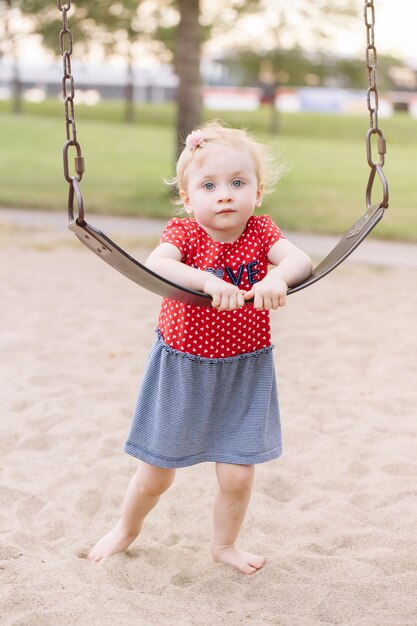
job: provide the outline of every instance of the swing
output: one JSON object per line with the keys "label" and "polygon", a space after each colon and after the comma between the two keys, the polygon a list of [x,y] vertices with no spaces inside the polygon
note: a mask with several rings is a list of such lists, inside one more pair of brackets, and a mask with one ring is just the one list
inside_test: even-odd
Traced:
{"label": "swing", "polygon": [[[62,83],[65,112],[67,140],[63,147],[64,176],[69,184],[68,203],[69,228],[84,245],[116,270],[137,284],[158,295],[193,305],[204,306],[211,306],[211,296],[174,283],[157,274],[135,259],[108,237],[105,233],[86,222],[82,195],[79,183],[84,172],[84,160],[77,137],[74,112],[75,83],[71,71],[71,58],[73,43],[72,33],[68,27],[67,14],[71,7],[71,0],[57,0],[57,5],[62,14],[63,26],[59,36],[60,50],[63,57],[63,76]],[[288,294],[299,291],[323,278],[344,261],[360,244],[381,220],[388,205],[389,194],[387,181],[383,171],[386,149],[386,142],[378,123],[378,93],[376,83],[377,53],[374,40],[375,11],[373,0],[364,0],[364,16],[367,36],[366,61],[368,76],[367,104],[370,115],[370,127],[366,134],[367,161],[371,169],[366,189],[366,211],[344,235],[332,250],[313,270],[311,275],[299,284],[289,288]],[[382,186],[382,201],[372,204],[372,190],[377,174]],[[70,175],[68,155],[70,147],[76,150],[75,164],[76,175]],[[380,162],[373,161],[372,148],[373,135],[377,135],[377,146]],[[74,200],[79,214],[74,218]]]}

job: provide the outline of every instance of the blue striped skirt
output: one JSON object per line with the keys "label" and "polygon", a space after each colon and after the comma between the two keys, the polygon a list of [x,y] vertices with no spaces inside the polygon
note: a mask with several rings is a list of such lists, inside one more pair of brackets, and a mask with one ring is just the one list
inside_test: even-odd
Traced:
{"label": "blue striped skirt", "polygon": [[237,464],[257,464],[281,456],[281,433],[277,389],[272,351],[272,346],[248,354],[225,358],[211,359],[181,352],[168,346],[159,334],[151,350],[139,392],[129,434],[124,447],[125,452],[152,465],[167,468],[183,467],[207,461]]}

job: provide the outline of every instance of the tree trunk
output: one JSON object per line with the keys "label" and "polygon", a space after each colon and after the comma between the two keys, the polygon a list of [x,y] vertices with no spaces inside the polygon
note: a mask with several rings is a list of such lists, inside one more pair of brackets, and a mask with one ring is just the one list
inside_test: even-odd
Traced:
{"label": "tree trunk", "polygon": [[177,158],[185,145],[180,141],[200,123],[202,106],[201,95],[200,61],[201,29],[199,21],[200,9],[200,0],[178,0],[180,16],[176,45],[176,69],[179,80],[177,95],[177,152]]}
{"label": "tree trunk", "polygon": [[125,122],[128,124],[132,124],[135,118],[134,95],[134,72],[132,52],[130,47],[127,57],[127,75],[125,89]]}
{"label": "tree trunk", "polygon": [[15,59],[13,63],[12,80],[12,112],[15,114],[20,114],[22,111],[22,84],[20,80],[19,70],[18,65],[18,61]]}
{"label": "tree trunk", "polygon": [[278,86],[278,81],[274,81],[271,97],[271,105],[270,128],[270,135],[278,135],[280,128],[280,116],[278,111],[275,105],[275,99]]}
{"label": "tree trunk", "polygon": [[12,54],[12,74],[11,81],[12,103],[12,112],[15,114],[20,114],[22,110],[22,84],[20,80],[17,43],[15,34],[11,31],[10,24],[10,17],[13,6],[11,0],[6,0],[6,12],[4,20],[4,24],[5,40],[10,43],[10,46]]}

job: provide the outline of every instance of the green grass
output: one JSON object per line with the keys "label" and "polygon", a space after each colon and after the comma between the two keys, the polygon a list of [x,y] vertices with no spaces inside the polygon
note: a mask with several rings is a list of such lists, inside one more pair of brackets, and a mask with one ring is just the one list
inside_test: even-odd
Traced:
{"label": "green grass", "polygon": [[[266,196],[263,209],[271,214],[282,228],[327,233],[342,233],[365,211],[365,188],[369,173],[365,152],[364,138],[368,124],[367,115],[346,117],[311,114],[298,114],[282,116],[280,133],[272,142],[288,167],[288,172],[273,193]],[[78,106],[76,110],[78,135],[86,162],[86,171],[82,183],[86,211],[119,214],[135,214],[168,218],[174,211],[163,178],[171,175],[173,170],[175,110],[173,106],[138,106],[136,124],[129,126],[122,123],[123,107],[121,103],[105,103],[95,107]],[[0,102],[0,205],[49,209],[65,211],[67,186],[62,173],[62,148],[65,138],[62,104],[52,100],[38,105],[24,103],[24,115],[16,116],[9,113],[10,103]],[[375,232],[375,236],[417,241],[417,185],[414,162],[417,143],[417,122],[401,114],[380,122],[388,143],[387,163],[384,169],[390,183],[391,206]],[[255,113],[226,113],[218,116],[233,125],[248,127],[260,141],[272,143],[268,132],[270,110],[263,108]],[[382,196],[378,181],[375,186],[375,202]]]}

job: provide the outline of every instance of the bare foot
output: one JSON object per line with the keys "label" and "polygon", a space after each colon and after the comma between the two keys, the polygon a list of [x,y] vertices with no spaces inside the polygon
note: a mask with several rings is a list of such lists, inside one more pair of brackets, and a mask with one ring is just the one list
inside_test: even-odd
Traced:
{"label": "bare foot", "polygon": [[211,552],[214,561],[226,563],[231,565],[243,573],[249,575],[253,574],[262,568],[267,560],[264,557],[256,555],[240,550],[234,545],[230,546],[213,546]]}
{"label": "bare foot", "polygon": [[112,530],[100,539],[90,551],[88,555],[88,559],[96,563],[100,562],[114,554],[126,550],[130,544],[134,541],[138,534],[139,533],[128,534],[116,525]]}

